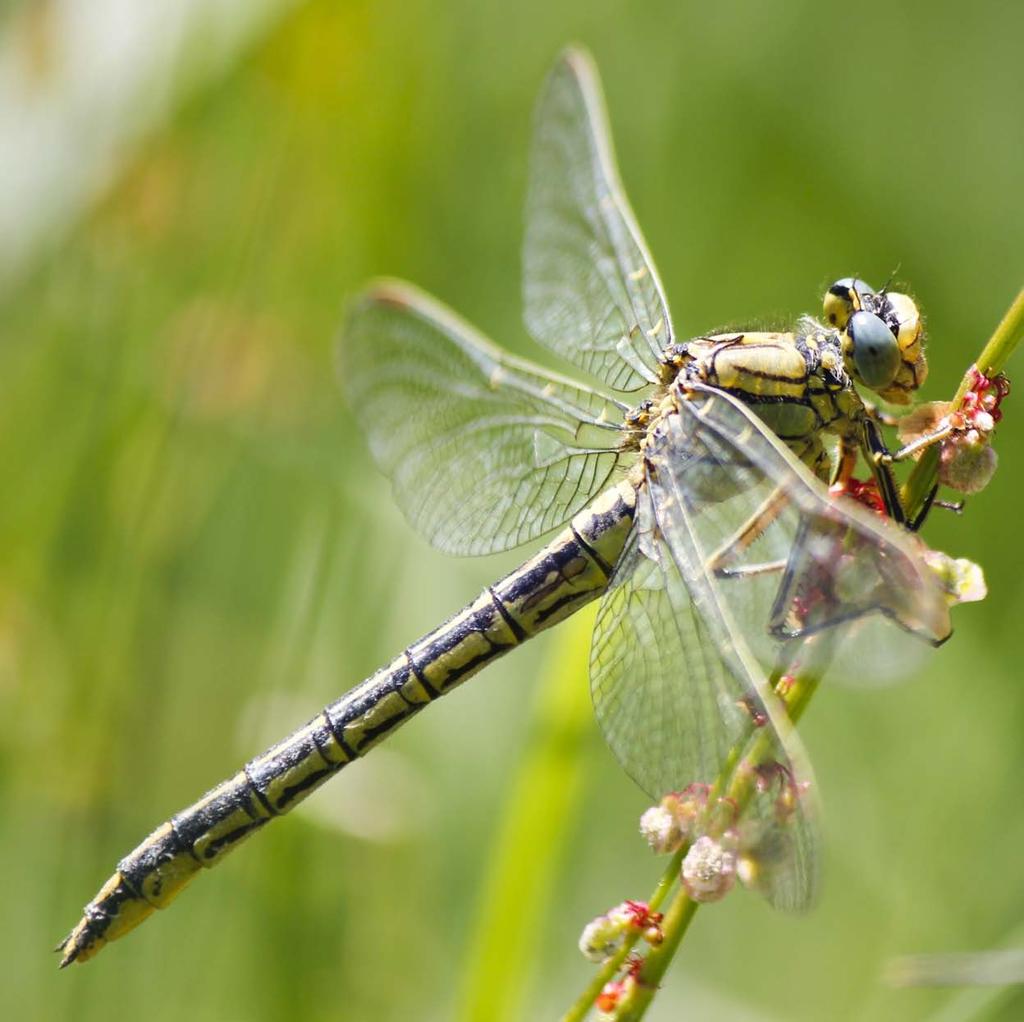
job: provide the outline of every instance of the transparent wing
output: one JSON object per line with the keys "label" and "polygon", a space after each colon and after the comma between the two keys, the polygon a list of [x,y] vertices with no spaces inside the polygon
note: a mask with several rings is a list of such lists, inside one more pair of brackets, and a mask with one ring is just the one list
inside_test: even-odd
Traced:
{"label": "transparent wing", "polygon": [[751,869],[749,885],[762,893],[773,907],[787,912],[802,912],[810,908],[816,898],[820,871],[819,805],[812,776],[807,765],[786,767],[786,756],[794,753],[793,742],[787,741],[785,754],[776,734],[772,735],[750,801],[741,811],[737,826],[741,851]]}
{"label": "transparent wing", "polygon": [[366,432],[377,465],[392,479],[396,501],[412,525],[437,548],[453,554],[482,554],[512,548],[565,522],[601,490],[624,456],[620,450],[622,406],[603,395],[506,354],[439,303],[409,285],[381,281],[352,306],[339,346],[339,375],[346,397]]}
{"label": "transparent wing", "polygon": [[[790,910],[805,909],[813,899],[817,876],[816,831],[813,823],[815,799],[808,789],[811,774],[792,728],[774,705],[762,676],[729,645],[725,645],[698,586],[690,585],[665,538],[649,491],[642,487],[638,494],[637,523],[599,609],[591,655],[591,680],[596,716],[610,746],[628,773],[653,797],[717,782],[738,817],[732,823],[748,861],[757,865],[757,885],[774,906]],[[718,779],[726,762],[737,763],[732,781]]]}
{"label": "transparent wing", "polygon": [[728,753],[750,725],[750,715],[740,703],[743,693],[720,656],[683,579],[663,543],[655,539],[654,515],[648,491],[639,489],[636,524],[599,607],[591,653],[591,684],[596,714],[607,741],[629,775],[654,798],[695,783],[711,783]]}
{"label": "transparent wing", "polygon": [[[678,412],[661,419],[650,446],[648,477],[659,520],[672,523],[670,544],[676,556],[686,558],[764,666],[774,665],[781,641],[832,629],[837,625],[880,617],[935,645],[945,640],[951,632],[948,603],[937,576],[925,565],[917,539],[851,500],[835,500],[741,402],[719,391],[696,388],[689,398],[678,402]],[[886,631],[898,645],[899,630],[874,628],[875,641],[885,642]],[[856,650],[846,643],[847,656]]]}
{"label": "transparent wing", "polygon": [[661,353],[673,336],[668,308],[657,274],[617,176],[598,78],[588,55],[572,49],[562,56],[549,76],[536,110],[527,203],[524,249],[524,311],[527,327],[537,340],[617,390],[632,391],[657,381]]}
{"label": "transparent wing", "polygon": [[[645,728],[683,735],[697,752],[682,755],[681,762],[709,774],[708,751],[718,760],[724,747],[736,742],[737,719],[728,709],[731,700],[753,715],[760,725],[740,755],[757,780],[749,801],[737,800],[739,843],[751,849],[760,871],[759,883],[773,904],[798,908],[807,904],[814,887],[814,831],[804,790],[809,771],[793,726],[767,682],[767,676],[820,674],[840,645],[849,626],[870,618],[892,621],[916,636],[938,644],[950,634],[948,607],[940,585],[909,536],[852,502],[830,500],[825,490],[742,403],[719,391],[696,387],[654,427],[645,449],[646,529],[640,530],[640,550],[659,566],[672,610],[692,623],[669,635],[688,677],[672,691],[663,680],[636,670],[636,705],[641,705],[647,692],[676,692],[662,698],[663,713],[640,718]],[[602,670],[601,661],[615,662],[607,654],[598,657],[595,698],[602,718],[614,703],[608,695],[630,681]],[[718,652],[722,665],[709,671],[690,647],[696,641]],[[616,719],[608,727],[609,739],[621,748],[627,727]],[[714,704],[722,710],[718,731],[707,732]],[[656,771],[656,765],[640,761],[634,769]],[[621,754],[643,757],[643,748]]]}
{"label": "transparent wing", "polygon": [[849,624],[889,618],[907,631],[936,644],[949,634],[948,606],[938,581],[925,565],[912,538],[851,502],[836,502],[745,406],[722,392],[697,388],[657,423],[645,448],[645,485],[639,490],[637,527],[600,608],[592,656],[592,685],[597,716],[611,746],[630,774],[655,796],[696,783],[714,783],[723,762],[737,761],[753,780],[736,802],[738,839],[757,864],[758,882],[770,900],[781,907],[801,908],[811,900],[816,872],[812,804],[804,788],[811,776],[793,727],[766,679],[799,672],[821,673],[837,649],[848,651]]}

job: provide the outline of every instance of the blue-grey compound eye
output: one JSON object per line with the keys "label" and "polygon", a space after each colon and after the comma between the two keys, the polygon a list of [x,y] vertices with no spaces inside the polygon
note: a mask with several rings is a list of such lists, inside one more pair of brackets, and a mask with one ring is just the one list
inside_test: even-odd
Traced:
{"label": "blue-grey compound eye", "polygon": [[852,343],[854,365],[860,378],[866,386],[874,390],[883,389],[893,382],[900,368],[901,354],[896,338],[885,322],[873,313],[858,310],[849,320],[847,331]]}

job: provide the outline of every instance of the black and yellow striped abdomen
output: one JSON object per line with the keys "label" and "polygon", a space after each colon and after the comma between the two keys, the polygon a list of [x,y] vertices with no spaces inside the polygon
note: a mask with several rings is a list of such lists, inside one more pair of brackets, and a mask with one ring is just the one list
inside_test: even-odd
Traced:
{"label": "black and yellow striped abdomen", "polygon": [[487,587],[471,604],[404,651],[394,661],[327,707],[294,733],[245,765],[243,769],[158,828],[122,861],[61,946],[63,965],[87,960],[109,942],[131,930],[156,909],[165,907],[201,868],[211,867],[271,819],[287,812],[349,762],[359,757],[424,707],[521,642],[564,619],[603,592],[632,525],[636,494],[631,484],[624,482],[600,496],[541,552],[495,585]]}

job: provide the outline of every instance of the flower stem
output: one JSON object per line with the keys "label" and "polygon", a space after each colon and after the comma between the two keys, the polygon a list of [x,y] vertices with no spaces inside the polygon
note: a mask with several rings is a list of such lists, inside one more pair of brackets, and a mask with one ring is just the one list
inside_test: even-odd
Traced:
{"label": "flower stem", "polygon": [[[976,361],[975,366],[984,376],[991,377],[1002,371],[1015,348],[1024,337],[1024,288],[1022,288],[998,325]],[[955,406],[960,403],[970,386],[969,373],[964,377],[954,399]]]}
{"label": "flower stem", "polygon": [[[1024,337],[1024,288],[1022,288],[1008,309],[973,365],[965,373],[951,404],[951,411],[958,411],[966,395],[975,381],[974,369],[991,378],[1002,371],[1016,347]],[[903,489],[904,503],[912,519],[937,482],[939,463],[939,447],[935,445],[925,451],[910,473]]]}
{"label": "flower stem", "polygon": [[[562,1015],[561,1022],[583,1022],[598,996],[606,984],[614,978],[625,962],[639,937],[637,933],[629,936],[619,950],[604,963],[570,1008]],[[683,847],[672,855],[670,862],[660,878],[654,891],[647,903],[652,912],[658,911],[677,880],[687,848]]]}

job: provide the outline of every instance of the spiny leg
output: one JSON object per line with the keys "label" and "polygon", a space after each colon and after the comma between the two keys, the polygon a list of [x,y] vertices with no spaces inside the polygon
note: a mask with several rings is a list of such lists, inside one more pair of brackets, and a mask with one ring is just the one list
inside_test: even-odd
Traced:
{"label": "spiny leg", "polygon": [[717,578],[744,578],[783,570],[786,565],[786,560],[780,560],[750,564],[738,564],[730,566],[730,562],[735,561],[750,548],[753,544],[779,516],[787,505],[787,498],[782,486],[773,490],[747,520],[708,559],[708,566]]}
{"label": "spiny leg", "polygon": [[949,506],[941,502],[935,505],[938,484],[933,485],[916,508],[908,509],[905,504],[898,484],[892,470],[892,465],[907,456],[906,452],[914,453],[942,440],[948,434],[948,430],[938,430],[905,447],[894,453],[889,451],[874,420],[866,417],[863,422],[862,440],[865,457],[871,469],[889,516],[913,533],[920,529],[933,506]]}
{"label": "spiny leg", "polygon": [[[942,425],[894,451],[889,451],[879,439],[878,460],[881,468],[891,477],[888,466],[908,459],[949,438],[955,430],[951,422],[947,421]],[[935,500],[937,487],[933,487],[919,511],[906,525],[912,531],[918,531],[932,506],[959,514],[963,511],[966,503],[962,500],[957,501]],[[872,419],[884,425],[899,425],[900,417],[886,416],[871,409]]]}
{"label": "spiny leg", "polygon": [[887,463],[896,463],[907,459],[948,438],[952,433],[954,429],[953,425],[947,420],[943,425],[930,432],[924,434],[913,441],[903,446],[894,452],[887,452],[885,459]]}
{"label": "spiny leg", "polygon": [[[862,424],[861,447],[866,461],[871,470],[887,513],[897,524],[907,525],[907,515],[900,494],[899,486],[891,469],[891,457],[877,424],[871,417],[865,417]],[[923,514],[927,514],[927,510],[931,502],[932,494],[927,501]]]}

